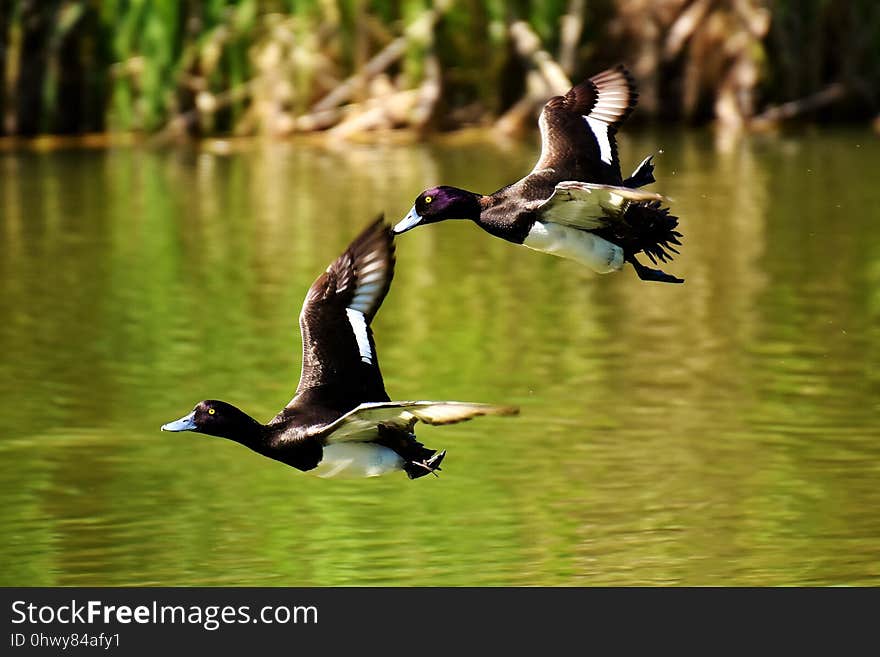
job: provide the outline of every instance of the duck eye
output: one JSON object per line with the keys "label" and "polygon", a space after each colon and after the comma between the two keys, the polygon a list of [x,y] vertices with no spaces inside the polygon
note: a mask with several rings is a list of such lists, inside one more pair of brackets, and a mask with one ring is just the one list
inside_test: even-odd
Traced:
{"label": "duck eye", "polygon": [[432,201],[432,196],[427,196],[424,198],[424,202],[427,203],[431,203]]}
{"label": "duck eye", "polygon": [[210,415],[214,415],[216,411],[214,408],[210,408],[212,409],[208,409],[208,414]]}

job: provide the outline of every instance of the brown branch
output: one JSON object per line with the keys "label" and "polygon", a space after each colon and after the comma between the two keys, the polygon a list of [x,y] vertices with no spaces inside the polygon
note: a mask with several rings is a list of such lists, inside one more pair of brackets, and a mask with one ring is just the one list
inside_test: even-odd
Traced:
{"label": "brown branch", "polygon": [[516,21],[509,26],[508,30],[516,52],[531,68],[526,75],[526,92],[523,98],[506,111],[495,123],[495,129],[505,134],[512,134],[521,130],[524,125],[551,96],[565,93],[572,84],[560,65],[542,48],[540,38],[525,21]]}
{"label": "brown branch", "polygon": [[585,8],[585,0],[569,0],[566,14],[561,17],[560,34],[560,42],[558,58],[559,63],[566,75],[571,76],[574,71],[576,59],[577,47],[580,41],[583,28]]}
{"label": "brown branch", "polygon": [[252,95],[252,88],[257,80],[251,80],[242,84],[214,95],[207,92],[203,92],[197,96],[196,106],[184,112],[176,114],[169,119],[161,130],[152,137],[153,143],[162,143],[176,137],[182,137],[186,135],[202,115],[210,115],[237,102],[244,101]]}
{"label": "brown branch", "polygon": [[668,31],[664,54],[667,59],[671,59],[677,56],[687,41],[696,31],[712,4],[712,0],[697,0],[681,13]]}
{"label": "brown branch", "polygon": [[846,85],[836,82],[815,93],[803,98],[791,101],[768,108],[751,120],[752,124],[775,122],[790,119],[802,114],[810,112],[838,101],[845,97],[848,91]]}
{"label": "brown branch", "polygon": [[316,113],[335,108],[339,105],[348,101],[357,89],[361,88],[367,81],[382,72],[398,60],[405,53],[408,41],[406,37],[402,36],[395,39],[376,55],[368,61],[358,73],[351,76],[335,88],[311,108],[311,113]]}
{"label": "brown branch", "polygon": [[360,71],[348,78],[314,105],[311,109],[311,113],[316,113],[334,108],[350,100],[356,90],[363,87],[369,80],[383,72],[404,55],[411,40],[425,40],[429,37],[436,23],[448,7],[448,3],[438,2],[435,8],[426,10],[419,18],[407,27],[404,35],[396,38],[366,63]]}
{"label": "brown branch", "polygon": [[411,124],[420,129],[424,128],[432,118],[436,105],[440,98],[442,89],[441,84],[442,80],[441,69],[438,57],[434,53],[430,53],[425,61],[425,79],[420,87],[417,101],[415,106],[412,110],[410,120]]}
{"label": "brown branch", "polygon": [[509,26],[509,33],[516,51],[518,55],[541,74],[548,88],[552,94],[564,94],[571,85],[570,80],[562,68],[542,46],[540,38],[525,21],[516,21]]}

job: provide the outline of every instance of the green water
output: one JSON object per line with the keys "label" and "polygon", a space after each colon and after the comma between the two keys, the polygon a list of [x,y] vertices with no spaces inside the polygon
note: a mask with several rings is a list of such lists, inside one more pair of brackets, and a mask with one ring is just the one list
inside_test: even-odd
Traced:
{"label": "green water", "polygon": [[319,480],[220,439],[158,431],[202,398],[224,398],[265,421],[286,403],[295,389],[301,357],[297,318],[307,287],[360,228],[382,209],[397,220],[422,188],[442,182],[489,192],[529,170],[537,152],[535,143],[449,142],[415,146],[244,145],[225,152],[131,149],[0,152],[0,585],[393,585],[880,584],[880,188],[876,180],[880,142],[867,132],[837,131],[717,143],[711,133],[627,134],[620,149],[628,164],[657,149],[658,190],[672,197],[686,237],[682,255],[668,270],[688,279],[683,287],[641,283],[630,270],[606,276],[490,238],[470,223],[447,221],[400,237],[396,280],[373,327],[390,396],[518,403],[521,417],[418,429],[426,445],[450,450],[441,477],[409,481],[402,473],[371,480]]}

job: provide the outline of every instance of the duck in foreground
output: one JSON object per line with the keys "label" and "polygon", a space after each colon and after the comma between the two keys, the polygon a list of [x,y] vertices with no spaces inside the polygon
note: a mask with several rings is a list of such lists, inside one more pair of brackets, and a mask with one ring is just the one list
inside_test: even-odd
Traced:
{"label": "duck in foreground", "polygon": [[296,394],[280,413],[264,425],[229,403],[213,400],[200,401],[188,415],[162,426],[162,431],[192,431],[233,440],[267,457],[322,477],[345,476],[351,477],[376,476],[402,469],[412,480],[438,470],[446,452],[429,449],[416,440],[413,428],[418,421],[434,425],[460,422],[482,415],[513,415],[519,411],[514,407],[451,401],[391,401],[384,387],[370,325],[390,287],[395,263],[393,233],[381,217],[364,230],[310,287],[300,315],[303,350],[302,372]]}
{"label": "duck in foreground", "polygon": [[622,180],[615,138],[616,131],[636,106],[638,96],[634,81],[623,65],[593,76],[561,96],[548,100],[538,120],[543,144],[540,158],[529,175],[487,196],[449,186],[439,186],[421,192],[407,216],[393,228],[400,234],[420,225],[451,219],[470,219],[491,234],[517,244],[581,262],[600,274],[618,270],[628,261],[642,280],[680,283],[684,280],[645,265],[635,258],[641,251],[655,264],[670,260],[681,235],[676,230],[678,219],[661,206],[663,196],[636,188],[654,182],[651,155],[644,159],[629,178]]}

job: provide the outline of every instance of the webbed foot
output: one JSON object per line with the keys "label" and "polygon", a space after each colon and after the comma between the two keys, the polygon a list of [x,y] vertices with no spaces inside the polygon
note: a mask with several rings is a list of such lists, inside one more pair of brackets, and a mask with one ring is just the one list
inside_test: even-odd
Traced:
{"label": "webbed foot", "polygon": [[634,256],[629,255],[624,258],[630,263],[641,280],[680,284],[684,283],[684,279],[668,274],[659,269],[654,269],[646,266],[639,262]]}
{"label": "webbed foot", "polygon": [[438,477],[437,471],[441,470],[440,465],[446,454],[446,449],[435,453],[425,461],[410,461],[404,465],[404,469],[410,479],[415,479],[430,474]]}
{"label": "webbed foot", "polygon": [[631,188],[636,188],[648,185],[656,181],[653,174],[654,168],[652,161],[654,155],[647,155],[636,168],[630,177],[623,181],[623,186]]}

